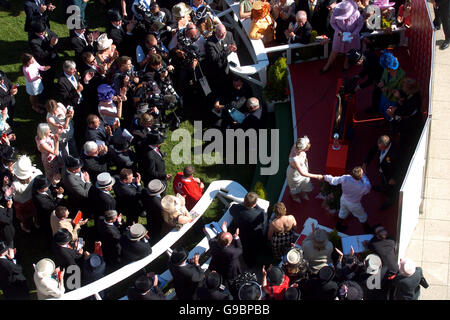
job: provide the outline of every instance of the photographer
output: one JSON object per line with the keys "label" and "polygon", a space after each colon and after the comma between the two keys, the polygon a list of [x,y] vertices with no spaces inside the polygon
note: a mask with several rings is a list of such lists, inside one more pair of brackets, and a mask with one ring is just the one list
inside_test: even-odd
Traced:
{"label": "photographer", "polygon": [[[137,154],[139,155],[144,147],[147,136],[152,135],[158,135],[160,131],[161,126],[155,123],[155,119],[148,107],[147,103],[146,106],[147,110],[141,114],[134,120],[131,128],[131,132],[134,138],[132,141],[135,148]],[[165,130],[164,126],[161,130]]]}
{"label": "photographer", "polygon": [[169,58],[167,49],[165,47],[162,43],[159,43],[157,37],[152,33],[148,33],[145,38],[145,41],[137,45],[136,50],[136,60],[139,66],[139,69],[143,71],[148,71],[148,64],[151,54],[159,54],[167,64],[169,62]]}

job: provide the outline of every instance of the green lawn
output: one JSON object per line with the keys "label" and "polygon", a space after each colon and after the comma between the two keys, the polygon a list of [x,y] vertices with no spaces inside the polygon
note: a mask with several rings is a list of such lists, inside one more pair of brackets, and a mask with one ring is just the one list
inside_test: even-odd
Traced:
{"label": "green lawn", "polygon": [[[12,144],[18,149],[19,154],[26,154],[30,156],[35,164],[42,169],[40,157],[34,142],[37,124],[45,121],[45,115],[39,115],[32,110],[25,89],[25,80],[21,70],[20,56],[25,52],[30,52],[27,41],[27,36],[23,29],[25,20],[22,0],[10,1],[12,7],[8,12],[0,6],[0,23],[1,27],[0,38],[0,70],[6,72],[11,81],[20,84],[19,91],[16,97],[15,126],[14,130],[18,140]],[[16,234],[15,245],[17,249],[18,262],[23,266],[30,288],[34,291],[32,264],[45,257],[52,257],[41,234],[36,229],[29,235],[22,232],[16,223]],[[251,186],[254,170],[254,166],[244,165],[195,165],[196,173],[195,175],[204,181],[206,186],[213,181],[223,179],[234,180],[240,183],[248,190]],[[60,50],[60,66],[66,58],[73,57],[73,51],[68,50],[68,31],[61,18],[60,0],[54,0],[53,4],[57,7],[51,16],[51,29],[60,37],[60,43],[65,50]],[[104,31],[105,21],[104,9],[95,1],[90,0],[86,13],[88,25],[93,28]],[[203,217],[205,223],[216,219],[223,213],[221,204],[215,200]],[[182,244],[191,249],[203,236],[200,226],[193,228]],[[172,163],[169,156],[166,161],[166,170],[173,175],[182,170],[185,165],[176,165]],[[167,266],[164,256],[155,263],[155,271],[162,272]],[[170,141],[170,135],[161,149],[170,155],[170,151],[177,142]],[[193,125],[189,120],[183,120],[181,127],[193,132]],[[172,195],[173,191],[170,185],[167,192]],[[92,228],[92,223],[88,227]]]}

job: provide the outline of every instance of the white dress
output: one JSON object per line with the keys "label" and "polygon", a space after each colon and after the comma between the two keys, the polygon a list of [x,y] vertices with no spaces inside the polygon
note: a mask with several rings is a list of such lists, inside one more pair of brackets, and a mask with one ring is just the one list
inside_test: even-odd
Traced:
{"label": "white dress", "polygon": [[301,192],[310,192],[313,190],[313,186],[311,182],[309,177],[306,177],[300,174],[300,172],[296,169],[295,165],[295,161],[299,162],[300,166],[308,173],[308,163],[305,152],[301,152],[300,154],[294,157],[289,157],[289,163],[286,174],[287,178],[287,181],[291,194],[297,194]]}

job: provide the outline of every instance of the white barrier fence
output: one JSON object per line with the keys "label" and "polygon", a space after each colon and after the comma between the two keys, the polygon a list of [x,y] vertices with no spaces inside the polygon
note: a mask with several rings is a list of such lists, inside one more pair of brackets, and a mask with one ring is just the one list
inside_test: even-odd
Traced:
{"label": "white barrier fence", "polygon": [[201,198],[190,212],[196,211],[199,215],[190,223],[186,224],[179,230],[174,229],[156,244],[152,248],[152,253],[148,256],[138,261],[129,264],[110,274],[98,280],[80,288],[65,294],[59,298],[53,298],[48,300],[80,300],[94,295],[98,298],[98,293],[112,286],[129,277],[143,268],[152,262],[179,240],[201,217],[218,194],[221,189],[227,189],[229,195],[235,198],[244,198],[247,193],[246,189],[236,182],[227,180],[219,180],[211,183]]}
{"label": "white barrier fence", "polygon": [[399,259],[404,257],[413,233],[419,218],[419,213],[423,198],[425,171],[425,167],[427,155],[429,130],[431,120],[429,117],[426,122],[416,149],[409,166],[399,193],[399,204],[398,211],[397,232],[398,238],[396,251]]}

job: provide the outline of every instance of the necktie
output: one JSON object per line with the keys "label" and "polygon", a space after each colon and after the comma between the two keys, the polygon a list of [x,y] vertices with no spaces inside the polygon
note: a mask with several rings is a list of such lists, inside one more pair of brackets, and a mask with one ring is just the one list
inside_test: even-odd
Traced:
{"label": "necktie", "polygon": [[7,92],[8,90],[4,83],[2,84],[0,84],[0,87]]}
{"label": "necktie", "polygon": [[72,82],[76,82],[75,78],[72,74],[71,78],[70,78]]}

